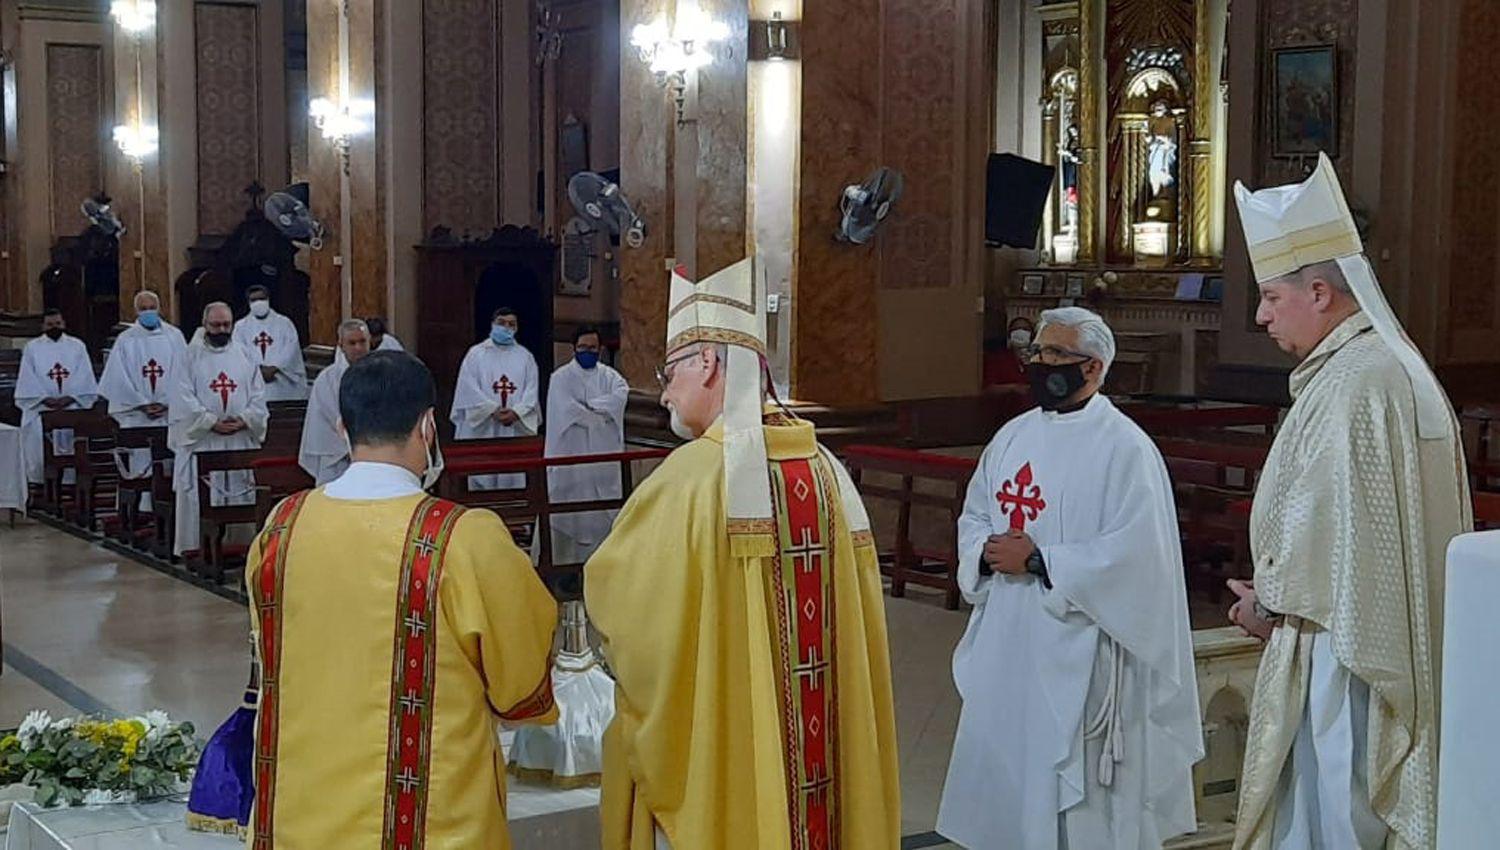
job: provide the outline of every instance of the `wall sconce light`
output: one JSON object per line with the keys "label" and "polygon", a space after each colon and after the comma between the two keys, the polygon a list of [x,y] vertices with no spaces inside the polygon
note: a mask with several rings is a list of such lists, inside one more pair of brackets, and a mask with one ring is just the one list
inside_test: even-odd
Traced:
{"label": "wall sconce light", "polygon": [[113,139],[120,152],[132,161],[134,169],[138,172],[142,170],[144,160],[157,152],[159,145],[159,131],[156,126],[135,124],[136,125],[116,125],[113,129]]}
{"label": "wall sconce light", "polygon": [[351,141],[354,136],[370,130],[375,112],[375,102],[367,100],[355,100],[338,105],[328,98],[319,97],[309,101],[309,114],[325,139],[333,143],[340,153],[344,174],[349,175],[349,158]]}
{"label": "wall sconce light", "polygon": [[157,7],[155,0],[112,0],[110,12],[116,23],[134,38],[155,26]]}
{"label": "wall sconce light", "polygon": [[679,5],[674,23],[670,29],[663,19],[638,25],[632,30],[631,43],[656,77],[658,83],[672,92],[677,108],[678,125],[688,123],[684,113],[687,73],[705,67],[714,61],[709,45],[729,38],[730,32],[728,24],[714,20],[695,3]]}

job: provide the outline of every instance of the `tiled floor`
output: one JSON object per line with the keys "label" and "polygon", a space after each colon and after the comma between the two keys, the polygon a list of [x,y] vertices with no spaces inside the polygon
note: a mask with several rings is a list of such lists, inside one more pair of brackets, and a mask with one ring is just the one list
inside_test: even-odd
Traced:
{"label": "tiled floor", "polygon": [[[238,705],[248,671],[248,628],[243,607],[66,534],[26,520],[13,529],[0,527],[0,622],[7,660],[0,682],[0,728],[16,727],[30,709],[43,708],[56,715],[91,711],[140,712],[156,707],[194,723],[205,737]],[[903,802],[903,830],[911,847],[950,847],[931,835],[959,705],[949,672],[951,652],[963,630],[967,613],[944,611],[936,597],[914,588],[909,599],[886,600],[894,676]],[[515,786],[512,795],[512,830],[518,850],[563,850],[598,847],[597,791],[564,792]]]}

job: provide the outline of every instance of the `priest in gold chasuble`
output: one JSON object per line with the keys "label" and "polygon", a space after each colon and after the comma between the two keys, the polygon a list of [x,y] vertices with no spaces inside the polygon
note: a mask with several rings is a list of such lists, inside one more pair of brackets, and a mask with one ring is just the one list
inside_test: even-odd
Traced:
{"label": "priest in gold chasuble", "polygon": [[838,461],[817,443],[812,425],[763,406],[764,292],[748,259],[695,285],[673,275],[666,361],[658,372],[676,433],[692,441],[678,449],[637,489],[585,570],[585,600],[617,682],[615,719],[605,735],[601,809],[606,850],[698,850],[878,850],[899,847],[900,808],[892,692],[882,592],[868,519],[850,479]]}
{"label": "priest in gold chasuble", "polygon": [[1301,360],[1289,377],[1293,405],[1282,424],[1257,487],[1250,525],[1254,583],[1230,583],[1240,598],[1230,618],[1265,641],[1251,712],[1234,847],[1255,850],[1398,850],[1435,847],[1440,652],[1444,559],[1449,540],[1472,527],[1471,507],[1456,418],[1440,385],[1400,326],[1379,288],[1331,163],[1325,155],[1306,182],[1252,192],[1237,184],[1236,196],[1261,299],[1256,318],[1283,349]]}
{"label": "priest in gold chasuble", "polygon": [[424,365],[404,352],[378,352],[349,367],[340,385],[339,411],[353,449],[350,468],[326,486],[288,498],[280,504],[250,549],[246,580],[262,683],[255,730],[255,795],[247,846],[256,850],[311,848],[462,850],[511,847],[506,825],[504,765],[496,732],[497,720],[550,723],[556,719],[549,660],[556,617],[555,603],[496,515],[426,496],[442,466],[436,448],[433,380]]}

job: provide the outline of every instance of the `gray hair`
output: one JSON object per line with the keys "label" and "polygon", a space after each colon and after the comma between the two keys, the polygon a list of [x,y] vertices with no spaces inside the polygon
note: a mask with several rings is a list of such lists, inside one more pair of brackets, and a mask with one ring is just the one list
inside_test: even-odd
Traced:
{"label": "gray hair", "polygon": [[343,321],[338,327],[337,332],[337,336],[340,342],[347,333],[351,333],[355,331],[364,331],[368,336],[369,330],[367,324],[364,320],[355,318]]}
{"label": "gray hair", "polygon": [[216,301],[208,304],[204,307],[201,320],[203,324],[207,324],[210,313],[217,308],[222,308],[231,313],[231,320],[233,317],[233,311],[227,303],[220,301]]}
{"label": "gray hair", "polygon": [[1314,280],[1321,279],[1328,283],[1334,290],[1347,295],[1352,293],[1352,289],[1336,259],[1304,266],[1296,272],[1286,275],[1284,280],[1295,285],[1305,288],[1311,286]]}
{"label": "gray hair", "polygon": [[152,290],[143,289],[135,294],[133,301],[134,308],[138,311],[142,309],[140,305],[143,298],[149,298],[156,306],[159,310],[160,304],[160,297]]}
{"label": "gray hair", "polygon": [[1102,317],[1090,310],[1076,306],[1051,309],[1041,312],[1035,335],[1039,338],[1044,329],[1051,325],[1076,328],[1078,332],[1078,351],[1099,360],[1103,367],[1103,372],[1106,376],[1116,355],[1116,345],[1113,333]]}

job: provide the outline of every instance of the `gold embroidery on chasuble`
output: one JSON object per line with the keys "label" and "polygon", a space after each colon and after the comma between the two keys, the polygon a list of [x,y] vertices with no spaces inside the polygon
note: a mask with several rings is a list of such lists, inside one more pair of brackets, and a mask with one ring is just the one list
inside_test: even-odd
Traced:
{"label": "gold embroidery on chasuble", "polygon": [[291,529],[306,500],[308,490],[287,498],[278,506],[266,533],[257,580],[249,589],[254,596],[259,624],[260,684],[255,757],[254,850],[269,850],[273,847],[277,744],[279,731],[278,716],[280,704],[279,682],[281,671],[282,622],[281,601],[285,584],[284,573]]}
{"label": "gold embroidery on chasuble", "polygon": [[833,850],[838,844],[838,760],[833,573],[835,562],[833,512],[829,507],[831,495],[839,491],[829,483],[817,458],[775,461],[770,465],[777,522],[777,553],[772,562],[771,581],[777,618],[777,653],[792,850]]}
{"label": "gold embroidery on chasuble", "polygon": [[413,514],[404,553],[396,603],[384,817],[382,850],[420,850],[424,845],[430,771],[431,739],[437,651],[438,592],[445,554],[455,524],[465,509],[443,499],[425,498]]}

